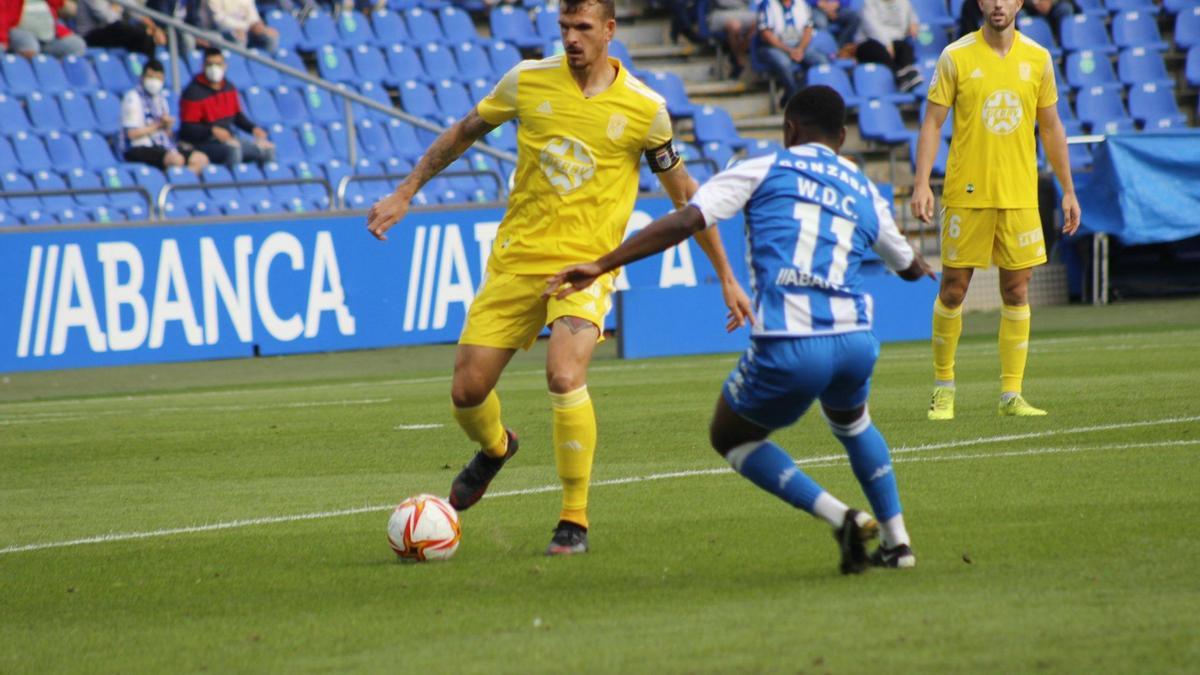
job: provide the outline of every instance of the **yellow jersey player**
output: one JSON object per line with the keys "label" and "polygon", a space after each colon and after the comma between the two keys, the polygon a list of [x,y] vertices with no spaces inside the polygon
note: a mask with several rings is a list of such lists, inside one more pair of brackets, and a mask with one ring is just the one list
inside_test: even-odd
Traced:
{"label": "yellow jersey player", "polygon": [[941,129],[950,108],[954,110],[953,133],[942,198],[941,247],[943,274],[933,313],[934,392],[928,414],[930,420],[946,420],[954,418],[954,358],[962,327],[961,309],[974,269],[998,265],[1002,302],[999,336],[1001,371],[1000,415],[1034,416],[1047,414],[1027,403],[1021,394],[1031,324],[1026,295],[1033,268],[1047,261],[1038,210],[1035,123],[1047,156],[1063,190],[1064,233],[1074,234],[1081,217],[1069,166],[1065,134],[1056,106],[1058,97],[1052,62],[1048,51],[1014,29],[1014,19],[1024,0],[977,0],[985,18],[983,27],[948,46],[941,54],[929,89],[927,113],[921,125],[911,208],[914,216],[927,223],[932,221],[934,200],[929,181]]}
{"label": "yellow jersey player", "polygon": [[[588,366],[611,304],[614,276],[610,275],[588,291],[562,300],[541,298],[547,278],[565,266],[594,259],[620,244],[635,202],[640,162],[644,154],[674,203],[682,207],[698,187],[673,149],[671,127],[664,100],[607,53],[616,27],[613,0],[563,0],[559,20],[565,54],[545,59],[524,61],[509,71],[473,111],[441,135],[394,193],[380,200],[369,213],[368,228],[379,239],[406,214],[414,193],[492,129],[514,118],[519,120],[517,169],[506,213],[499,228],[481,288],[469,310],[456,355],[451,394],[455,420],[480,449],[451,485],[450,502],[461,511],[478,502],[501,467],[518,450],[517,436],[502,424],[500,401],[493,388],[517,348],[529,348],[546,325],[550,327],[546,372],[552,411],[553,444],[558,474],[563,486],[562,509],[547,554],[557,555],[587,552],[587,496],[597,435],[595,416],[586,384]],[[716,233],[696,239],[719,273],[733,328],[752,316],[750,302],[733,275]]]}

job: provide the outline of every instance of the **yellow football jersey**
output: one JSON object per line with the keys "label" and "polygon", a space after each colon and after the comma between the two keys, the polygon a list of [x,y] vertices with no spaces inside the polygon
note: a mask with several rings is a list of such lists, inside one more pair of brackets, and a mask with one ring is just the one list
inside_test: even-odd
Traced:
{"label": "yellow football jersey", "polygon": [[1053,66],[1048,51],[1018,31],[1009,53],[1002,58],[982,38],[982,29],[962,38],[945,48],[940,57],[929,90],[928,101],[953,108],[953,133],[942,197],[943,205],[964,208],[1034,208],[1038,207],[1035,129],[1037,109],[1055,105],[1058,97]]}
{"label": "yellow football jersey", "polygon": [[663,98],[633,76],[614,58],[609,59],[618,70],[615,80],[606,90],[587,99],[571,75],[565,58],[561,55],[545,59],[524,61],[512,68],[476,107],[481,119],[496,125],[518,118],[518,164],[505,215],[495,238],[489,265],[497,271],[519,274],[553,274],[566,265],[590,261],[620,245],[638,192],[639,167],[643,151],[669,144],[673,134]]}

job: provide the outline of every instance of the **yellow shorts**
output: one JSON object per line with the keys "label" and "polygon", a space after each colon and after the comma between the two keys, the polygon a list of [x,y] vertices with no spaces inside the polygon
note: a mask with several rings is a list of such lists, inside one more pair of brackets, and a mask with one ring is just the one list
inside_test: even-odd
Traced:
{"label": "yellow shorts", "polygon": [[944,266],[960,268],[988,268],[992,264],[1004,269],[1016,270],[1040,265],[1047,261],[1046,251],[1038,209],[980,209],[947,207],[942,210],[941,257]]}
{"label": "yellow shorts", "polygon": [[600,329],[599,341],[603,341],[604,320],[611,308],[611,298],[615,276],[606,274],[585,290],[577,292],[562,300],[551,298],[547,300],[540,297],[546,289],[547,275],[519,275],[488,270],[481,288],[470,307],[459,343],[507,349],[527,349],[531,347],[544,327],[565,316],[579,317],[591,322]]}

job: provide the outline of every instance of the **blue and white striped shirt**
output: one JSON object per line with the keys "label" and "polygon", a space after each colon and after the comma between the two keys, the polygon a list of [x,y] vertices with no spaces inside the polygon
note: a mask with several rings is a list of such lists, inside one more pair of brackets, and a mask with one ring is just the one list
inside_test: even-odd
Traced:
{"label": "blue and white striped shirt", "polygon": [[745,210],[748,262],[755,301],[756,319],[752,334],[757,337],[790,337],[836,334],[871,329],[873,299],[861,289],[859,270],[862,258],[869,249],[874,249],[893,272],[909,267],[914,259],[911,247],[896,226],[887,203],[871,180],[852,162],[835,154],[829,147],[813,143],[745,161],[717,175],[703,185],[690,202],[702,212],[709,226]]}

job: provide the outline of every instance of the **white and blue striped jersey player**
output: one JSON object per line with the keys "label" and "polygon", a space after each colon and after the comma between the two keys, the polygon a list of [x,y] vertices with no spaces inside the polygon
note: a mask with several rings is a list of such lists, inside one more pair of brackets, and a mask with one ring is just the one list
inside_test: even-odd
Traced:
{"label": "white and blue striped jersey player", "polygon": [[690,204],[699,209],[709,227],[743,210],[755,311],[751,345],[725,383],[724,397],[736,413],[763,428],[776,429],[793,424],[818,397],[831,410],[852,410],[866,403],[872,369],[880,350],[872,328],[872,297],[862,289],[860,268],[865,255],[873,249],[893,272],[907,269],[914,261],[914,252],[896,226],[887,203],[873,183],[854,164],[820,143],[810,143],[742,162],[710,179],[693,197]]}

